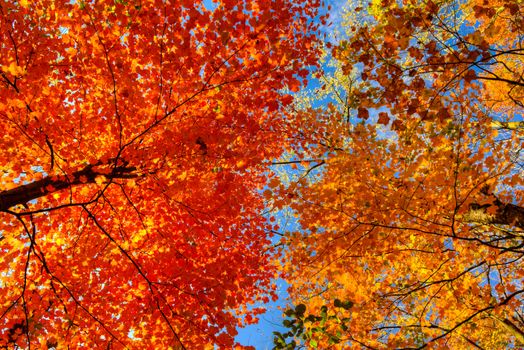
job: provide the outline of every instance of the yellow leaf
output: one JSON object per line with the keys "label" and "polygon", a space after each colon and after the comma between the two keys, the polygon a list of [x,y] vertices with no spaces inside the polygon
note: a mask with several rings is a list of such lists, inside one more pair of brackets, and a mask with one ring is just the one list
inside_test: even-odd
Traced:
{"label": "yellow leaf", "polygon": [[95,179],[96,184],[101,185],[105,183],[106,181],[106,177],[102,175],[101,176],[97,176]]}
{"label": "yellow leaf", "polygon": [[83,186],[82,188],[81,186],[80,192],[79,190],[80,195],[85,196],[89,194],[90,192],[89,188],[87,186]]}

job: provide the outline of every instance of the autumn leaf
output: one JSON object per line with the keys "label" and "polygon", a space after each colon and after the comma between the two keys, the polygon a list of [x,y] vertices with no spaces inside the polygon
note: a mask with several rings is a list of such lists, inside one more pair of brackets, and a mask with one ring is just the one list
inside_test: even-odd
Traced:
{"label": "autumn leaf", "polygon": [[388,115],[388,113],[384,112],[380,112],[379,115],[377,123],[381,124],[386,125],[388,124],[390,119]]}
{"label": "autumn leaf", "polygon": [[360,108],[359,106],[358,111],[358,116],[360,119],[367,120],[369,117],[369,111],[365,108]]}

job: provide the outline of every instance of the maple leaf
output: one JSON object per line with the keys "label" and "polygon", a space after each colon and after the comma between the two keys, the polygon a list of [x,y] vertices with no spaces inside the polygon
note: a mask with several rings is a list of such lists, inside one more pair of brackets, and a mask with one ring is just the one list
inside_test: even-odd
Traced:
{"label": "maple leaf", "polygon": [[358,117],[365,120],[369,118],[369,111],[365,108],[358,108]]}
{"label": "maple leaf", "polygon": [[390,119],[387,113],[383,112],[381,112],[380,111],[379,116],[377,123],[381,124],[386,125],[388,124]]}

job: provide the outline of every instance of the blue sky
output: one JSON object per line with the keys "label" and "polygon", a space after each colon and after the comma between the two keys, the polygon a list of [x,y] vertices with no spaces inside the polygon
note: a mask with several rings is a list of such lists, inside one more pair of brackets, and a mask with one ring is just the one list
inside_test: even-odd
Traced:
{"label": "blue sky", "polygon": [[287,285],[285,281],[279,280],[277,283],[278,290],[277,291],[280,297],[276,302],[271,302],[264,305],[268,311],[259,317],[259,324],[251,325],[243,329],[239,329],[239,333],[236,339],[240,344],[253,346],[258,350],[272,349],[273,345],[273,331],[281,331],[285,328],[282,325],[282,312],[280,308],[285,307],[287,292]]}

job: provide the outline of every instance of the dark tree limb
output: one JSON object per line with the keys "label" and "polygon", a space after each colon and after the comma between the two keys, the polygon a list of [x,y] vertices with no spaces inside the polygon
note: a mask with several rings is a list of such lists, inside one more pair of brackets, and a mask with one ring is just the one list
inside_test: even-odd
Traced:
{"label": "dark tree limb", "polygon": [[96,168],[102,164],[96,165],[89,165],[79,171],[67,176],[63,175],[53,176],[46,176],[40,180],[18,186],[14,188],[0,192],[0,211],[6,211],[10,208],[17,205],[23,205],[32,200],[78,185],[96,183],[97,176],[105,176],[108,180],[117,179],[121,179],[134,178],[138,177],[137,168],[125,164],[121,166],[113,166],[109,171]]}
{"label": "dark tree limb", "polygon": [[464,216],[465,221],[483,224],[493,224],[511,226],[524,229],[524,207],[523,207],[509,203],[504,203],[502,202],[492,195],[494,200],[488,204],[482,204],[474,203],[470,204],[470,209]]}

